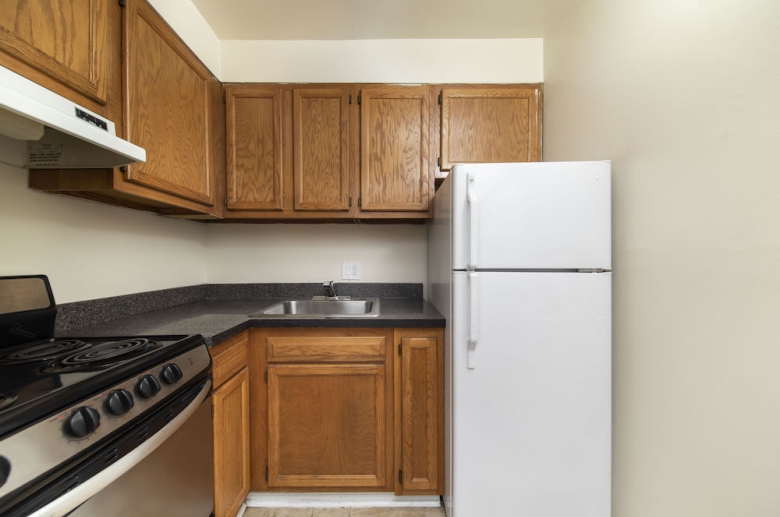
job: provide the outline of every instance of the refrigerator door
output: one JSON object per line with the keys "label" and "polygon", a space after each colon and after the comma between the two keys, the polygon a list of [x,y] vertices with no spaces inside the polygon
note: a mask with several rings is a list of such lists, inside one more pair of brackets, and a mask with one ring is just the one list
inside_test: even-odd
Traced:
{"label": "refrigerator door", "polygon": [[611,208],[610,161],[593,162],[556,162],[462,165],[455,165],[446,183],[451,181],[453,269],[611,269]]}
{"label": "refrigerator door", "polygon": [[451,492],[445,502],[449,517],[471,517],[485,515],[551,517],[610,517],[611,480],[611,274],[548,272],[454,272],[450,359],[446,364],[453,388],[451,412]]}

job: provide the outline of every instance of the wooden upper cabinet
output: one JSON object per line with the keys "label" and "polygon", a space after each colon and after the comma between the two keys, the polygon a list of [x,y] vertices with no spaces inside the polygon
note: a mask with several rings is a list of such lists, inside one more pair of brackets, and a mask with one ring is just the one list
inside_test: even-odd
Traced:
{"label": "wooden upper cabinet", "polygon": [[295,187],[294,205],[296,210],[349,211],[350,172],[349,165],[349,89],[345,87],[321,89],[293,89],[294,189]]}
{"label": "wooden upper cabinet", "polygon": [[109,67],[109,52],[113,48],[109,40],[109,2],[102,0],[1,0],[0,5],[0,49],[10,55],[69,88],[101,104],[106,104]]}
{"label": "wooden upper cabinet", "polygon": [[227,147],[227,205],[229,209],[244,210],[283,210],[282,132],[282,96],[280,88],[254,85],[231,85],[226,87]]}
{"label": "wooden upper cabinet", "polygon": [[360,138],[361,150],[360,163],[361,211],[427,211],[429,194],[429,107],[430,87],[424,86],[364,87],[361,91]]}
{"label": "wooden upper cabinet", "polygon": [[442,93],[441,149],[441,170],[449,170],[455,163],[485,163],[541,161],[541,85],[521,85],[472,88],[443,88]]}
{"label": "wooden upper cabinet", "polygon": [[126,94],[125,104],[127,128],[126,135],[130,141],[146,149],[148,162],[129,166],[127,176],[128,180],[156,190],[208,205],[213,205],[213,165],[210,155],[213,151],[211,99],[212,76],[207,69],[145,0],[127,0],[124,15],[125,78]]}

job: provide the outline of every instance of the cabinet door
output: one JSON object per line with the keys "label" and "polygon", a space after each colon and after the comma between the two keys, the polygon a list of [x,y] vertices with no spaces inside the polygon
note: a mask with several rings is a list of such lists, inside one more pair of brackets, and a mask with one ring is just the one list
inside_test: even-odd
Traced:
{"label": "cabinet door", "polygon": [[328,89],[297,89],[293,91],[293,105],[295,210],[349,211],[350,172],[349,167],[349,88],[330,88]]}
{"label": "cabinet door", "polygon": [[243,503],[249,490],[250,475],[249,428],[249,376],[247,367],[243,369],[213,392],[214,422],[214,497],[215,517],[234,517]]}
{"label": "cabinet door", "polygon": [[3,0],[0,4],[0,49],[55,80],[101,104],[105,104],[108,67],[108,53],[112,47],[109,43],[108,2],[95,0]]}
{"label": "cabinet door", "polygon": [[244,210],[282,210],[282,127],[281,88],[251,85],[233,85],[226,88],[227,115],[227,178],[228,182],[227,195],[227,205],[229,209]]}
{"label": "cabinet door", "polygon": [[346,488],[381,487],[385,485],[386,444],[385,439],[385,365],[344,364],[336,365],[273,365],[268,368],[269,487],[341,487]]}
{"label": "cabinet door", "polygon": [[400,342],[399,350],[400,368],[396,367],[396,460],[399,473],[396,493],[439,493],[441,485],[442,462],[443,388],[443,363],[440,351],[441,335],[439,331],[395,331]]}
{"label": "cabinet door", "polygon": [[125,62],[127,138],[147,150],[147,163],[128,166],[127,179],[150,188],[208,205],[213,205],[212,179],[213,169],[210,157],[212,142],[210,128],[212,123],[210,89],[211,74],[145,0],[128,0],[124,11],[126,64]]}
{"label": "cabinet door", "polygon": [[427,211],[429,192],[428,160],[429,152],[429,86],[408,87],[397,86],[392,87],[363,88],[361,92],[361,125],[360,129],[361,155],[360,161],[361,207],[362,211]]}
{"label": "cabinet door", "polygon": [[441,169],[448,170],[456,163],[485,163],[541,161],[541,85],[526,85],[517,87],[444,88],[442,92]]}

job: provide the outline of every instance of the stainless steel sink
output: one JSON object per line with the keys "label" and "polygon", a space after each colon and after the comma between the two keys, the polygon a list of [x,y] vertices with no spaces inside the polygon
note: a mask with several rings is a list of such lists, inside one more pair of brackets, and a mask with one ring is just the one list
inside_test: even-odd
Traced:
{"label": "stainless steel sink", "polygon": [[379,315],[380,304],[378,298],[368,299],[334,300],[287,300],[274,305],[253,316],[258,317],[303,317],[316,318],[375,317]]}

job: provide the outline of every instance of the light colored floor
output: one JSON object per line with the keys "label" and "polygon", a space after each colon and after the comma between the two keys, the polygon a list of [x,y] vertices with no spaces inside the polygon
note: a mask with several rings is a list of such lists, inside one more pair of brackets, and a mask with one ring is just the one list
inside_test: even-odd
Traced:
{"label": "light colored floor", "polygon": [[242,517],[446,517],[443,508],[437,508],[305,508],[247,508]]}

